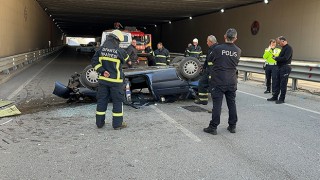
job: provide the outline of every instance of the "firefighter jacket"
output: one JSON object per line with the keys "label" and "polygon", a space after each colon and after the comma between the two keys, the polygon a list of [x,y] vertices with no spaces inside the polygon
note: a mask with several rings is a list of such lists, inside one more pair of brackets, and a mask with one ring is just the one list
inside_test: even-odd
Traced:
{"label": "firefighter jacket", "polygon": [[[95,54],[92,59],[92,65],[99,75],[98,80],[99,78],[99,83],[110,85],[118,85],[123,83],[124,74],[123,74],[122,70],[122,66],[129,58],[129,56],[123,48],[122,50],[119,46],[119,42],[112,37],[108,36],[105,42],[99,49]],[[111,76],[107,77],[103,76],[103,75],[106,70],[110,75]]]}
{"label": "firefighter jacket", "polygon": [[138,52],[136,48],[132,45],[130,45],[129,47],[128,45],[127,52],[129,56],[129,60],[133,62],[136,62],[138,59]]}
{"label": "firefighter jacket", "polygon": [[264,58],[266,62],[265,63],[269,65],[276,65],[276,61],[272,58],[274,57],[278,57],[281,51],[281,49],[277,48],[272,49],[270,48],[266,48],[264,53],[263,56],[263,60]]}
{"label": "firefighter jacket", "polygon": [[162,49],[158,49],[154,51],[154,53],[156,65],[161,66],[161,65],[165,65],[169,64],[170,60],[168,59],[170,56],[170,55],[169,51],[165,48],[163,47]]}
{"label": "firefighter jacket", "polygon": [[194,57],[198,59],[199,59],[202,54],[202,50],[200,46],[198,44],[197,46],[191,45],[192,46],[188,47],[186,51],[187,51],[187,56]]}
{"label": "firefighter jacket", "polygon": [[215,44],[209,47],[207,54],[206,59],[204,63],[203,68],[205,70],[212,69],[208,67],[212,67],[213,63],[209,60],[213,58],[212,55],[213,57],[213,50],[216,45],[218,45],[218,43]]}
{"label": "firefighter jacket", "polygon": [[211,87],[222,86],[230,86],[234,85],[236,88],[237,82],[237,67],[240,59],[241,53],[241,49],[234,44],[232,43],[224,43],[218,45],[213,49],[211,58],[207,61],[213,63],[213,65],[211,69],[211,80],[210,85]]}

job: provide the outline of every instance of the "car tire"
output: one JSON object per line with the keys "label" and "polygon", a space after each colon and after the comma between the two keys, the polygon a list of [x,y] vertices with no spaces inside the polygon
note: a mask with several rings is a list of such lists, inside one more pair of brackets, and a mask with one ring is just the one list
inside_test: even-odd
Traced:
{"label": "car tire", "polygon": [[197,80],[197,78],[199,78],[201,70],[201,64],[199,60],[193,57],[185,57],[179,64],[178,70],[180,75],[187,80]]}
{"label": "car tire", "polygon": [[172,60],[170,64],[172,64],[172,65],[180,62],[186,57],[183,56],[178,56],[176,57]]}
{"label": "car tire", "polygon": [[88,65],[83,71],[80,76],[80,82],[84,87],[94,90],[98,87],[98,74],[92,66],[93,65]]}

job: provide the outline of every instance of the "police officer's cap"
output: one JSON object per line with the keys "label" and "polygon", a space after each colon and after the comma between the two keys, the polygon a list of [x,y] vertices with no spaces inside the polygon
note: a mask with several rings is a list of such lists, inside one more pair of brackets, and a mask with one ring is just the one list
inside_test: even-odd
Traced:
{"label": "police officer's cap", "polygon": [[112,36],[121,42],[124,41],[124,36],[120,30],[114,30],[111,32],[111,36]]}
{"label": "police officer's cap", "polygon": [[238,37],[237,36],[237,31],[233,28],[229,28],[226,32],[226,36],[231,39],[232,38]]}

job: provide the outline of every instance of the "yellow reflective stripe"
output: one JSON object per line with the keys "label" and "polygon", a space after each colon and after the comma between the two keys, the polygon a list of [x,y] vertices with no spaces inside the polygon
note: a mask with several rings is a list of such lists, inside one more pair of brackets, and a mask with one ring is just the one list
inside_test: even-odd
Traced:
{"label": "yellow reflective stripe", "polygon": [[[118,59],[107,57],[99,57],[99,61],[104,60],[114,62],[116,63],[117,77],[115,80],[117,81],[108,80],[107,81],[113,82],[117,82],[121,81],[122,83],[122,79],[120,79],[120,60]],[[108,79],[112,79],[110,78],[106,78]],[[100,80],[101,77],[99,77]],[[106,80],[106,79],[104,79],[102,78],[104,80]]]}
{"label": "yellow reflective stripe", "polygon": [[208,101],[208,98],[199,98],[200,101]]}
{"label": "yellow reflective stripe", "polygon": [[96,71],[101,67],[103,66],[100,64],[96,65],[94,68]]}
{"label": "yellow reflective stripe", "polygon": [[210,79],[211,79],[211,76],[207,77]]}
{"label": "yellow reflective stripe", "polygon": [[156,57],[166,58],[166,56],[162,55],[156,55]]}
{"label": "yellow reflective stripe", "polygon": [[200,96],[207,96],[209,94],[207,93],[199,93]]}
{"label": "yellow reflective stripe", "polygon": [[167,61],[170,62],[169,58]]}
{"label": "yellow reflective stripe", "polygon": [[127,61],[129,59],[129,55],[127,55],[127,57],[123,60]]}
{"label": "yellow reflective stripe", "polygon": [[200,52],[194,51],[190,51],[190,53],[197,54],[201,54],[202,52],[201,50]]}
{"label": "yellow reflective stripe", "polygon": [[116,117],[122,117],[123,116],[123,112],[121,113],[113,113],[113,116]]}
{"label": "yellow reflective stripe", "polygon": [[103,76],[99,76],[99,80],[103,80],[111,82],[119,83],[123,83],[123,79],[119,79],[107,78]]}
{"label": "yellow reflective stripe", "polygon": [[155,63],[158,65],[168,65],[165,63]]}
{"label": "yellow reflective stripe", "polygon": [[96,111],[96,115],[105,115],[106,113],[107,112],[102,112]]}
{"label": "yellow reflective stripe", "polygon": [[212,62],[208,62],[209,67],[210,66],[214,64]]}

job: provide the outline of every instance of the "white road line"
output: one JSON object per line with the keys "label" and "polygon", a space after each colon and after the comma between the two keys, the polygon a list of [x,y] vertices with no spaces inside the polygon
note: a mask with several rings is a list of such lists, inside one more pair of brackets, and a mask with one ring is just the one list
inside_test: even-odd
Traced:
{"label": "white road line", "polygon": [[[320,115],[320,112],[319,112],[312,110],[301,107],[286,103],[282,104],[284,105],[298,109],[313,113]],[[249,93],[242,91],[237,90],[237,92],[241,92],[240,93],[256,97],[262,99],[266,100],[267,98],[257,95]]]}
{"label": "white road line", "polygon": [[14,119],[12,119],[8,120],[8,121],[1,124],[0,125],[1,126],[6,124],[12,121]]}
{"label": "white road line", "polygon": [[149,106],[153,109],[161,116],[171,123],[178,129],[184,133],[185,135],[191,139],[196,142],[201,142],[201,139],[187,129],[172,118],[168,115],[156,107],[157,106],[151,105],[153,106]]}
{"label": "white road line", "polygon": [[13,92],[9,95],[7,99],[10,100],[12,99],[20,93],[22,89],[23,89],[36,77],[52,62],[62,53],[62,51],[56,56],[42,68],[32,77],[27,81],[20,86]]}

